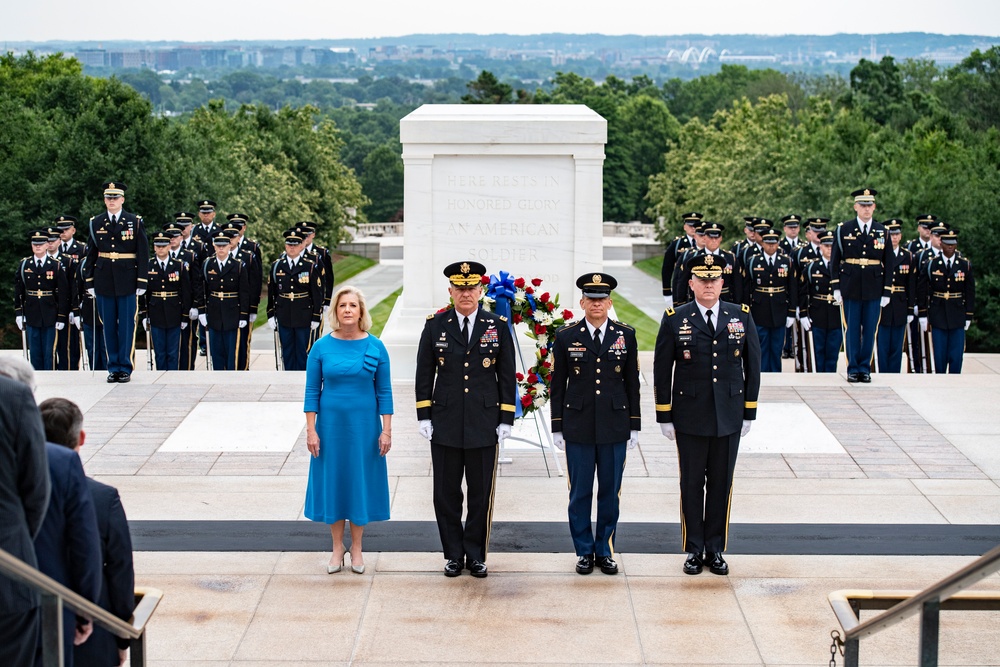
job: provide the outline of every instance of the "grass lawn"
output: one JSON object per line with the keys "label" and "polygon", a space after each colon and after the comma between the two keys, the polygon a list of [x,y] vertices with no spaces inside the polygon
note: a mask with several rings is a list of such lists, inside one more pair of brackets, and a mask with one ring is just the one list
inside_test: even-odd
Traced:
{"label": "grass lawn", "polygon": [[401,287],[384,299],[370,310],[373,324],[370,332],[377,337],[381,335],[383,329],[396,301],[400,295],[403,288]]}
{"label": "grass lawn", "polygon": [[640,351],[654,351],[656,338],[659,328],[659,324],[616,292],[613,296],[614,307],[619,321],[635,329],[638,345]]}
{"label": "grass lawn", "polygon": [[657,256],[648,258],[635,263],[634,266],[639,269],[658,280],[661,280],[663,258],[662,254]]}

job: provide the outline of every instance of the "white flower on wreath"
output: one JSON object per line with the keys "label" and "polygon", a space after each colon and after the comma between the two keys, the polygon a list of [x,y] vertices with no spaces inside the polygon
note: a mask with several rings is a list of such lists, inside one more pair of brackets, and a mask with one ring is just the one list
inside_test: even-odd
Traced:
{"label": "white flower on wreath", "polygon": [[517,303],[524,303],[526,299],[526,295],[524,289],[517,289],[515,293],[514,300]]}
{"label": "white flower on wreath", "polygon": [[543,408],[548,402],[548,397],[543,395],[536,395],[533,400],[533,404],[534,408],[539,409]]}
{"label": "white flower on wreath", "polygon": [[536,344],[539,348],[547,345],[548,341],[548,336],[545,334],[538,334],[536,340],[537,340]]}
{"label": "white flower on wreath", "polygon": [[544,383],[540,382],[534,385],[535,392],[536,398],[542,396],[546,396],[548,392],[548,388]]}

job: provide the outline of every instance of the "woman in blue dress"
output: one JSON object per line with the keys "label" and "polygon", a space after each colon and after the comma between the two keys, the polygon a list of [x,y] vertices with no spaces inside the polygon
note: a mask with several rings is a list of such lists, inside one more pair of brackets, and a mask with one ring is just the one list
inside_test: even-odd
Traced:
{"label": "woman in blue dress", "polygon": [[369,521],[389,520],[389,491],[385,456],[391,448],[391,421],[393,410],[389,358],[383,343],[368,332],[372,322],[362,294],[355,287],[343,286],[335,293],[330,318],[331,334],[316,341],[310,350],[307,362],[304,410],[306,418],[307,444],[311,457],[304,512],[308,519],[329,523],[333,542],[332,555],[327,570],[331,574],[342,570],[346,551],[344,543],[345,521],[350,522],[351,546],[351,571],[360,574],[364,572],[362,537],[364,527]]}

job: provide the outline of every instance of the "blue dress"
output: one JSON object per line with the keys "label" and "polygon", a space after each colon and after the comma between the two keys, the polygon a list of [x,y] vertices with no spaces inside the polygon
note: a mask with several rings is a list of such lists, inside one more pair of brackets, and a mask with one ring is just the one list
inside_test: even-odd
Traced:
{"label": "blue dress", "polygon": [[319,457],[311,457],[304,512],[306,518],[330,524],[346,519],[356,525],[388,519],[390,505],[386,461],[379,453],[378,438],[381,432],[381,414],[393,414],[389,358],[383,342],[369,334],[365,339],[345,340],[324,336],[312,346],[307,361],[304,412],[316,412],[316,430],[320,440]]}

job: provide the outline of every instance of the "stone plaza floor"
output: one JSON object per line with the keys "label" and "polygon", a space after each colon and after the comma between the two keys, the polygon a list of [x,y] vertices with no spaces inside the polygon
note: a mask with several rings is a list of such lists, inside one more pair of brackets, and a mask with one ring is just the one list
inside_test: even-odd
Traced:
{"label": "stone plaza floor", "polygon": [[[843,375],[766,374],[756,423],[741,448],[734,487],[729,577],[681,574],[676,451],[654,424],[651,353],[641,354],[643,428],[638,449],[629,453],[621,498],[618,576],[577,576],[566,521],[567,484],[550,452],[522,443],[507,448],[497,482],[494,521],[505,533],[495,538],[488,579],[444,578],[433,523],[429,446],[417,433],[412,383],[394,382],[394,447],[388,459],[393,520],[370,527],[365,574],[326,574],[329,534],[302,516],[308,462],[301,405],[305,374],[273,372],[273,354],[255,352],[252,373],[164,373],[138,370],[128,385],[106,385],[103,373],[39,373],[37,397],[64,396],[82,405],[87,436],[82,455],[87,473],[118,488],[133,528],[137,584],[161,588],[165,596],[149,627],[149,665],[167,667],[242,665],[827,665],[831,630],[838,627],[826,595],[837,589],[922,589],[992,548],[1000,517],[1000,356],[970,355],[963,376],[874,375],[872,385],[848,385]],[[945,612],[942,616],[941,665],[996,665],[1000,660],[997,612]],[[862,665],[916,665],[918,625],[915,618],[861,644]],[[270,527],[266,537],[243,539],[256,522]],[[996,574],[976,587],[1000,591]],[[530,440],[531,424],[517,430]]]}

